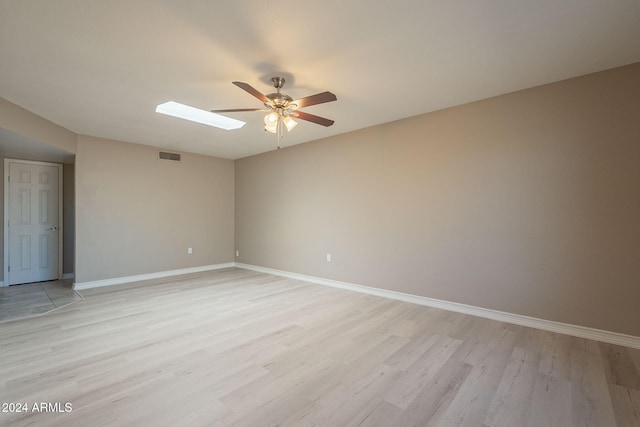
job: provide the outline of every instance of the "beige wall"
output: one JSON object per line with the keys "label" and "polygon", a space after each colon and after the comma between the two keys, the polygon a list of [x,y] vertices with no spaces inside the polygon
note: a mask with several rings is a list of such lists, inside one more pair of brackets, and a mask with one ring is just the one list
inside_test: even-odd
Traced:
{"label": "beige wall", "polygon": [[74,274],[74,267],[75,231],[75,166],[71,164],[65,164],[63,167],[63,274]]}
{"label": "beige wall", "polygon": [[[556,83],[236,161],[236,247],[240,252],[240,262],[494,309],[513,313],[640,336],[640,101],[640,63],[614,70]],[[325,253],[332,253],[332,263],[325,262]]]}
{"label": "beige wall", "polygon": [[34,140],[46,144],[59,148],[72,153],[76,152],[76,134],[43,118],[0,97],[0,128],[6,129]]}
{"label": "beige wall", "polygon": [[[150,147],[83,136],[79,136],[75,165],[76,189],[76,283],[223,263],[233,261],[234,235],[234,161],[183,153],[181,162],[158,160],[158,149]],[[193,255],[187,255],[187,247],[193,247]]]}

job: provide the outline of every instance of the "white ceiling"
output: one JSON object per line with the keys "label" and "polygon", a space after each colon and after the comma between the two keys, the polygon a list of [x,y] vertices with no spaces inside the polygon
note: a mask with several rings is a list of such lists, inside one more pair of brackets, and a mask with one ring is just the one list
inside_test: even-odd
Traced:
{"label": "white ceiling", "polygon": [[310,1],[250,0],[141,0],[119,1],[89,0],[0,0],[0,96],[76,133],[234,159],[275,149],[276,137],[263,131],[262,113],[228,113],[248,123],[240,130],[226,131],[154,113],[156,104],[172,100],[205,109],[261,107],[259,101],[230,83],[235,80],[246,82],[264,93],[271,93],[270,78],[279,74],[287,79],[284,92],[297,98],[328,90],[336,94],[339,101],[305,108],[307,112],[336,120],[329,129],[305,121],[283,139],[283,146],[297,144],[530,87],[640,61],[640,0],[405,0],[401,1],[339,0]]}

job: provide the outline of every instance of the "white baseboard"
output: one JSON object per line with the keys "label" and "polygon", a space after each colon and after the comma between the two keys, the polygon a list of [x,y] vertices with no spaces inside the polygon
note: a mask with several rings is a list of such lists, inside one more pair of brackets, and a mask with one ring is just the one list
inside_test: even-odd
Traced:
{"label": "white baseboard", "polygon": [[75,283],[74,289],[77,290],[89,289],[98,287],[115,285],[134,282],[168,277],[173,276],[195,273],[226,268],[234,267],[234,262],[219,264],[195,267],[144,274],[121,277],[84,282]]}
{"label": "white baseboard", "polygon": [[241,263],[235,263],[236,267],[275,275],[348,290],[412,303],[504,322],[598,341],[640,349],[640,337],[575,325],[563,323],[478,307],[420,296],[381,289],[327,279]]}

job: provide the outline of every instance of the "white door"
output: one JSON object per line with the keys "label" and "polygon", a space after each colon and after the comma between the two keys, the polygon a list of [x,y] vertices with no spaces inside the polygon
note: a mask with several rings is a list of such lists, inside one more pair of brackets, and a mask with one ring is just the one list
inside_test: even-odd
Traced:
{"label": "white door", "polygon": [[5,271],[8,276],[8,285],[59,279],[60,224],[59,203],[59,186],[61,179],[61,165],[44,164],[36,162],[9,161],[8,184],[9,195],[8,204],[8,258],[8,267]]}

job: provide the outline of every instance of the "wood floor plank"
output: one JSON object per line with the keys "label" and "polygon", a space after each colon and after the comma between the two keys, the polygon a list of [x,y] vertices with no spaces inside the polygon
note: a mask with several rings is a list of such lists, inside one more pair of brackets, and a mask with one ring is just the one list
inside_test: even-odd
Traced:
{"label": "wood floor plank", "polygon": [[570,363],[571,359],[570,353],[571,347],[571,337],[566,335],[555,333],[546,333],[541,353],[541,359],[539,367],[539,372],[552,376],[565,379],[569,379],[571,375]]}
{"label": "wood floor plank", "polygon": [[487,344],[479,347],[479,351],[471,354],[464,360],[473,367],[438,423],[442,425],[461,426],[470,426],[481,425],[486,416],[496,391],[514,350],[517,336],[513,331],[501,327],[500,323],[496,322],[497,329],[493,333]]}
{"label": "wood floor plank", "polygon": [[384,395],[384,399],[389,402],[402,409],[406,409],[415,399],[426,386],[451,357],[462,341],[447,337],[442,337],[429,347],[421,357],[409,366],[406,370],[402,371],[398,379]]}
{"label": "wood floor plank", "polygon": [[610,395],[608,389],[606,376],[603,370],[602,360],[599,355],[576,349],[572,349],[570,362],[571,368],[573,426],[577,427],[582,426],[587,427],[609,425],[615,425],[615,419]]}
{"label": "wood floor plank", "polygon": [[640,425],[640,392],[632,389],[614,384],[610,384],[611,398],[614,410],[616,422],[616,425],[620,427],[636,427]]}
{"label": "wood floor plank", "polygon": [[360,422],[368,416],[368,409],[373,401],[376,407],[382,400],[380,392],[394,382],[398,375],[397,371],[383,364],[379,364],[355,381],[343,384],[322,399],[320,410],[310,412],[308,416],[299,420],[302,425],[320,425],[324,426],[343,425]]}
{"label": "wood floor plank", "polygon": [[456,396],[460,388],[465,382],[473,367],[470,365],[462,363],[459,359],[451,358],[446,364],[441,367],[436,376],[426,383],[424,387],[411,403],[401,414],[396,420],[396,424],[389,425],[410,426],[431,426],[444,425],[440,421]]}
{"label": "wood floor plank", "polygon": [[632,358],[630,349],[623,347],[605,343],[600,343],[603,361],[605,364],[605,372],[610,383],[640,391],[640,374],[636,368]]}
{"label": "wood floor plank", "polygon": [[522,426],[526,425],[530,410],[531,402],[540,362],[540,353],[516,347],[513,352],[503,374],[488,411],[485,421],[486,426],[496,427],[501,426]]}
{"label": "wood floor plank", "polygon": [[235,268],[88,290],[84,299],[46,315],[0,324],[0,402],[67,402],[73,405],[70,413],[0,413],[0,425],[23,426],[138,426],[142,425],[245,426],[563,426],[640,426],[640,351],[407,303]]}
{"label": "wood floor plank", "polygon": [[631,351],[630,354],[635,366],[636,371],[640,376],[640,352],[635,351]]}
{"label": "wood floor plank", "polygon": [[530,427],[555,426],[559,427],[572,425],[571,383],[567,380],[545,374],[538,373],[531,403],[531,410],[525,426]]}
{"label": "wood floor plank", "polygon": [[400,419],[403,413],[404,412],[395,406],[383,400],[381,401],[377,399],[373,401],[366,407],[350,422],[345,426],[350,427],[368,427],[391,426],[399,426],[404,425]]}

